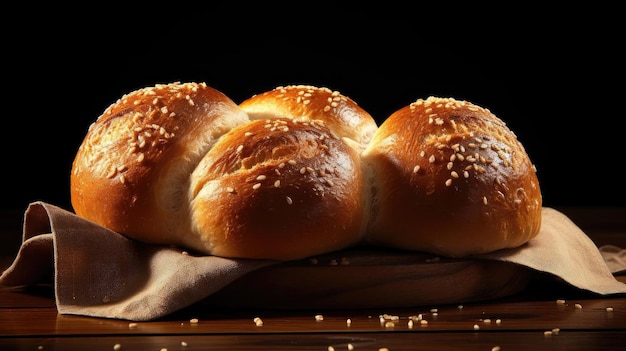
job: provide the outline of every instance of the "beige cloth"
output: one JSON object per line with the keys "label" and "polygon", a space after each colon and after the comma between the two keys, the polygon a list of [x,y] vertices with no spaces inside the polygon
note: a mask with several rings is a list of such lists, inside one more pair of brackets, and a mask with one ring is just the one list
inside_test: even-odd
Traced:
{"label": "beige cloth", "polygon": [[[212,256],[195,256],[187,254],[177,248],[146,244],[127,239],[121,235],[78,217],[73,213],[44,202],[34,202],[26,209],[24,220],[23,243],[13,263],[0,277],[0,285],[10,288],[40,284],[52,275],[58,313],[141,321],[159,318],[199,302],[252,271],[278,263],[268,260],[229,259]],[[509,262],[554,275],[576,287],[602,295],[626,294],[626,285],[615,279],[613,273],[626,271],[626,252],[618,247],[609,246],[598,249],[582,231],[562,213],[550,208],[544,208],[542,229],[538,236],[522,247],[476,256],[476,258]]]}

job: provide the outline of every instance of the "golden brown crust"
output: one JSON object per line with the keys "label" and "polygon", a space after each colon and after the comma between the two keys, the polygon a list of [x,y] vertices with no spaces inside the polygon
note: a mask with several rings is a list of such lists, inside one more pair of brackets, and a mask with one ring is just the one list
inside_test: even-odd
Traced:
{"label": "golden brown crust", "polygon": [[340,136],[345,137],[355,142],[361,150],[368,144],[378,126],[371,115],[354,101],[341,93],[324,87],[318,87],[307,85],[286,85],[251,97],[238,104],[247,112],[251,119],[261,119],[281,117],[292,118],[305,118],[321,120],[325,122],[327,126]]}
{"label": "golden brown crust", "polygon": [[538,234],[541,221],[542,198],[535,169],[523,147],[511,130],[497,117],[487,110],[468,102],[445,98],[430,97],[425,100],[420,99],[392,114],[379,128],[362,157],[371,178],[370,198],[372,199],[367,238],[370,243],[403,249],[424,251],[452,257],[462,257],[522,245]]}
{"label": "golden brown crust", "polygon": [[129,93],[110,106],[91,126],[75,157],[70,178],[72,206],[78,215],[133,238],[150,243],[180,244],[180,232],[188,228],[188,201],[187,196],[188,176],[204,154],[220,136],[236,126],[249,121],[247,115],[225,95],[203,83],[172,83],[143,88]]}
{"label": "golden brown crust", "polygon": [[433,97],[417,101],[393,113],[379,128],[372,117],[349,98],[328,89],[305,86],[280,87],[236,104],[225,95],[203,83],[175,83],[152,86],[129,93],[108,108],[90,128],[75,157],[70,178],[72,203],[76,214],[139,241],[178,246],[217,256],[284,260],[299,259],[363,243],[461,257],[521,245],[537,235],[541,221],[542,198],[535,170],[521,143],[499,118],[489,111],[468,102]]}
{"label": "golden brown crust", "polygon": [[192,212],[194,230],[202,234],[200,244],[215,255],[232,257],[287,259],[302,258],[347,247],[361,240],[363,214],[362,199],[363,182],[358,153],[337,137],[322,122],[314,120],[303,122],[291,119],[274,118],[266,120],[257,120],[234,129],[218,142],[207,154],[192,175]]}

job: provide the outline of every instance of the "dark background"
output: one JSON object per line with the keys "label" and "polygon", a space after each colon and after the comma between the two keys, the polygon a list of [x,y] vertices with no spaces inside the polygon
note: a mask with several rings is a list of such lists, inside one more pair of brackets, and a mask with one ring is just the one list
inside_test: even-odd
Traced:
{"label": "dark background", "polygon": [[447,5],[430,8],[415,5],[405,8],[360,5],[346,8],[335,4],[314,3],[283,5],[221,5],[217,2],[201,10],[185,3],[182,8],[164,7],[157,13],[130,13],[127,8],[94,7],[89,10],[81,9],[38,8],[37,17],[25,9],[5,16],[16,16],[18,25],[3,29],[4,47],[3,134],[2,138],[4,194],[0,207],[23,211],[31,201],[42,200],[70,209],[69,176],[73,157],[90,124],[112,103],[126,93],[145,86],[176,81],[205,82],[237,101],[280,85],[305,84],[330,87],[354,99],[380,122],[396,109],[430,95],[468,100],[491,110],[513,129],[537,167],[546,206],[623,206],[623,120],[624,44],[617,9],[604,8],[601,14],[587,8],[552,9],[494,8],[487,9],[457,8]]}

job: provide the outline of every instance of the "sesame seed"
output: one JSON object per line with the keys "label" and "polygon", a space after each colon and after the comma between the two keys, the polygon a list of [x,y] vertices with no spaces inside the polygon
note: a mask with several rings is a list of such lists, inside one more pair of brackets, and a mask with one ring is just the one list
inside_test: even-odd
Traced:
{"label": "sesame seed", "polygon": [[315,315],[315,320],[318,322],[325,320],[324,319],[323,315],[319,314]]}
{"label": "sesame seed", "polygon": [[286,196],[286,200],[287,204],[291,205],[293,203],[292,199],[288,196]]}
{"label": "sesame seed", "polygon": [[112,179],[116,174],[116,169],[114,168],[109,171],[109,173],[107,173],[106,178],[108,179]]}
{"label": "sesame seed", "polygon": [[257,180],[261,181],[266,179],[266,176],[264,175],[261,175],[257,176],[256,180]]}
{"label": "sesame seed", "polygon": [[445,183],[446,186],[451,186],[452,184],[452,179],[447,179]]}
{"label": "sesame seed", "polygon": [[252,188],[256,190],[260,188],[261,187],[261,183],[257,183],[255,184],[254,184]]}
{"label": "sesame seed", "polygon": [[418,165],[414,166],[413,171],[413,173],[418,173],[420,169],[420,167],[421,166]]}

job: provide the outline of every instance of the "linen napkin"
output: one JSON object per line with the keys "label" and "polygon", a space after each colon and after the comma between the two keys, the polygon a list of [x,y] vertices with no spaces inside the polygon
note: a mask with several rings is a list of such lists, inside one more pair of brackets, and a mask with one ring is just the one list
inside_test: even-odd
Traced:
{"label": "linen napkin", "polygon": [[58,313],[142,321],[156,319],[186,307],[210,295],[248,272],[275,263],[268,260],[236,260],[210,256],[193,256],[173,247],[145,244],[130,239],[77,216],[73,213],[44,202],[34,202],[29,205],[24,218],[23,242],[13,263],[0,277],[0,286],[16,287],[37,284],[53,272],[56,303]]}
{"label": "linen napkin", "polygon": [[[253,271],[281,262],[268,260],[232,259],[187,253],[179,248],[141,243],[130,239],[77,216],[73,213],[45,202],[32,202],[24,214],[23,242],[12,264],[0,275],[0,286],[11,288],[40,284],[52,275],[58,313],[141,321],[152,320],[165,316],[201,301],[238,279]],[[551,208],[544,208],[542,227],[537,237],[520,247],[477,256],[473,258],[507,262],[554,275],[576,287],[602,295],[626,294],[626,284],[616,280],[613,273],[626,271],[626,253],[621,248],[610,246],[602,251],[565,215]]]}

